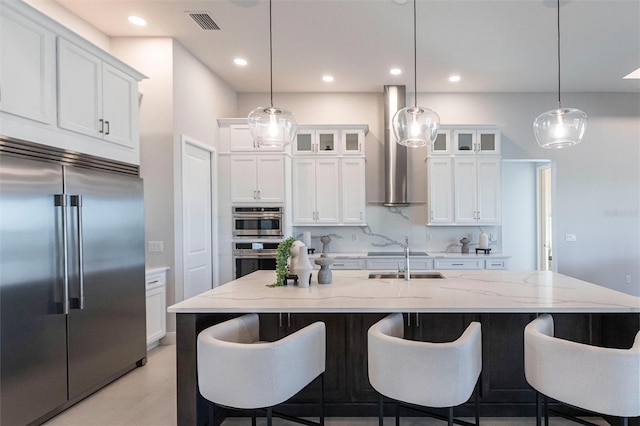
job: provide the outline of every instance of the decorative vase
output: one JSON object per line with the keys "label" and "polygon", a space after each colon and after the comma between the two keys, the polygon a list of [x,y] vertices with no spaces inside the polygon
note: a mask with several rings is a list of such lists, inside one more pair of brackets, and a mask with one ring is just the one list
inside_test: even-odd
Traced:
{"label": "decorative vase", "polygon": [[290,253],[289,270],[292,271],[295,269],[298,261],[298,257],[300,252],[300,248],[305,246],[303,242],[297,240],[292,243],[292,245],[290,249]]}
{"label": "decorative vase", "polygon": [[312,264],[310,263],[306,247],[305,245],[300,246],[295,267],[291,269],[292,273],[298,276],[298,287],[309,287],[313,268]]}
{"label": "decorative vase", "polygon": [[322,268],[318,271],[317,280],[318,278],[318,284],[332,284],[332,272],[329,267],[335,261],[331,258],[327,257],[323,254],[321,257],[315,260],[315,263]]}

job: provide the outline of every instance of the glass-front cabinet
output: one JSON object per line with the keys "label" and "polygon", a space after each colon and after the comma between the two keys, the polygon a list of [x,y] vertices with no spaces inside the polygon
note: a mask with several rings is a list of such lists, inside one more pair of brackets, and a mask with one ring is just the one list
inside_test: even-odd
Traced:
{"label": "glass-front cabinet", "polygon": [[454,144],[454,154],[465,155],[463,154],[474,155],[484,154],[487,155],[500,155],[500,131],[496,129],[478,130],[471,130],[454,130],[453,134]]}
{"label": "glass-front cabinet", "polygon": [[298,155],[335,155],[338,153],[339,135],[339,131],[335,130],[298,130],[293,147],[293,154]]}
{"label": "glass-front cabinet", "polygon": [[451,155],[451,130],[440,130],[434,142],[430,147],[429,151],[429,155]]}
{"label": "glass-front cabinet", "polygon": [[364,130],[341,130],[342,154],[347,155],[364,155],[364,146],[365,134]]}

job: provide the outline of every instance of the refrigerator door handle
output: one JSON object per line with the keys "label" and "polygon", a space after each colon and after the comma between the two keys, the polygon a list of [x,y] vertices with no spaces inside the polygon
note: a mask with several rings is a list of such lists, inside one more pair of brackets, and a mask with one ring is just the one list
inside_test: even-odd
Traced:
{"label": "refrigerator door handle", "polygon": [[67,225],[67,196],[64,194],[54,194],[54,205],[61,208],[61,228],[62,242],[63,250],[62,248],[63,278],[63,312],[65,315],[69,314],[70,306],[69,299],[69,285],[68,262],[68,248]]}
{"label": "refrigerator door handle", "polygon": [[84,309],[84,286],[83,255],[83,238],[82,207],[82,195],[71,195],[70,199],[71,203],[71,206],[76,208],[77,216],[77,225],[78,247],[78,262],[79,284],[79,298],[78,309]]}

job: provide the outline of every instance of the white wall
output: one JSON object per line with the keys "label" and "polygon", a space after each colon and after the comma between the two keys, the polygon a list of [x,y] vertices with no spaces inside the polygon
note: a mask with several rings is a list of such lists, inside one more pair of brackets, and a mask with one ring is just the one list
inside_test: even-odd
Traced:
{"label": "white wall", "polygon": [[[435,110],[445,124],[502,124],[503,158],[547,159],[556,161],[556,186],[554,213],[556,240],[554,256],[559,272],[629,293],[640,295],[640,130],[640,95],[616,93],[568,93],[563,95],[563,105],[583,109],[590,117],[583,143],[570,149],[558,150],[545,150],[537,146],[532,131],[532,121],[537,115],[556,106],[555,95],[522,93],[496,94],[439,93],[435,94],[419,94],[419,103]],[[365,123],[370,125],[370,135],[366,140],[382,141],[382,93],[354,94],[294,94],[278,93],[274,95],[274,104],[294,111],[300,123]],[[239,94],[237,115],[242,116],[268,99],[266,94]],[[380,158],[367,157],[368,185],[379,186],[383,168]],[[565,233],[575,233],[578,241],[571,243],[563,242]],[[625,275],[632,275],[632,284],[625,284]],[[372,192],[368,187],[366,196],[370,202]],[[408,95],[407,104],[412,104],[413,98]],[[419,177],[423,170],[413,170]],[[377,186],[372,193],[380,192]]]}
{"label": "white wall", "polygon": [[537,234],[538,228],[536,211],[537,207],[537,193],[536,188],[538,163],[506,160],[502,164],[502,196],[504,201],[502,212],[502,251],[512,256],[510,260],[510,269],[517,270],[537,270]]}

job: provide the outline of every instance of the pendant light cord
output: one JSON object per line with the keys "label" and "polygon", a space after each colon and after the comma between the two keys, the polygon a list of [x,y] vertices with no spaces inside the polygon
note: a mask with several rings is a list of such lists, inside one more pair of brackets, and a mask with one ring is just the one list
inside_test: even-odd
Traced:
{"label": "pendant light cord", "polygon": [[269,3],[269,41],[270,47],[269,51],[270,59],[270,103],[272,109],[273,107],[273,75],[272,77],[273,71],[273,63],[272,56],[273,58],[272,45],[272,1],[270,0]]}
{"label": "pendant light cord", "polygon": [[560,0],[557,0],[557,50],[558,72],[558,109],[561,109],[561,57],[560,50],[561,46],[560,39]]}
{"label": "pendant light cord", "polygon": [[416,109],[418,105],[417,102],[417,42],[416,19],[416,0],[413,0],[413,19],[414,53],[414,106]]}

